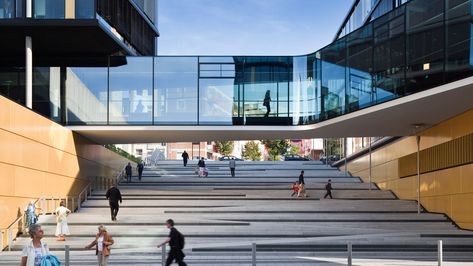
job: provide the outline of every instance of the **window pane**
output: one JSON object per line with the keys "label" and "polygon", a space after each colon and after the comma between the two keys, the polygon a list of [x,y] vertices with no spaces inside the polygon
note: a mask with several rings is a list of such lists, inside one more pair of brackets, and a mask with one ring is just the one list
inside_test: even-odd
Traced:
{"label": "window pane", "polygon": [[75,18],[78,19],[91,19],[95,17],[95,6],[94,8],[95,1],[93,0],[76,0],[75,3]]}
{"label": "window pane", "polygon": [[67,116],[68,124],[107,124],[107,78],[108,72],[107,68],[88,68],[82,67],[84,68],[67,68],[66,75],[66,96]]}
{"label": "window pane", "polygon": [[199,90],[200,93],[199,98],[199,124],[208,124],[231,125],[232,121],[234,104],[234,79],[200,79]]}
{"label": "window pane", "polygon": [[34,16],[35,18],[44,19],[64,19],[65,17],[65,0],[34,0]]}
{"label": "window pane", "polygon": [[197,124],[197,93],[198,71],[198,64],[197,57],[155,57],[155,111],[154,116],[155,124]]}
{"label": "window pane", "polygon": [[152,79],[153,57],[126,57],[126,65],[110,68],[110,111],[109,118],[110,124],[152,124]]}

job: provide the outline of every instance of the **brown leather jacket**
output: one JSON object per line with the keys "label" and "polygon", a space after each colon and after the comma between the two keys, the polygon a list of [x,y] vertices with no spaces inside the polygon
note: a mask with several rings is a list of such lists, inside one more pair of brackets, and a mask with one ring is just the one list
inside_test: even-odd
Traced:
{"label": "brown leather jacket", "polygon": [[[102,252],[103,256],[109,256],[110,254],[110,246],[114,244],[114,241],[111,235],[107,232],[105,232],[104,235],[103,245]],[[96,236],[95,240],[91,242],[88,246],[86,246],[87,249],[91,249],[94,245],[96,248],[96,255],[98,255],[98,248],[97,246],[100,235],[101,234],[97,233]]]}

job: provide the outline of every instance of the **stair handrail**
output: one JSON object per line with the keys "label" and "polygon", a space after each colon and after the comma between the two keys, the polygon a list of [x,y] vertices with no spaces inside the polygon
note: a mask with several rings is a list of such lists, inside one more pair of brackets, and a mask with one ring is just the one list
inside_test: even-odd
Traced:
{"label": "stair handrail", "polygon": [[[1,246],[0,252],[4,248],[3,244],[4,240],[4,235],[6,231],[7,237],[8,252],[9,251],[11,251],[11,246],[14,239],[12,233],[12,228],[15,224],[21,223],[21,228],[19,228],[19,232],[23,232],[26,228],[25,224],[26,218],[26,212],[23,213],[23,214],[18,217],[6,228],[0,230],[1,232],[1,237],[0,248]],[[37,204],[40,199],[41,198],[37,198],[33,203],[35,205]]]}

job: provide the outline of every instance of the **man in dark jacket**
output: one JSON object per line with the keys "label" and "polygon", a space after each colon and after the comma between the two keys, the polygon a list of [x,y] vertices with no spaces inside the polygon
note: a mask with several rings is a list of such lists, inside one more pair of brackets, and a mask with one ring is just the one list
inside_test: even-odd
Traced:
{"label": "man in dark jacket", "polygon": [[166,224],[167,228],[170,229],[170,233],[167,239],[162,243],[157,246],[159,248],[164,245],[168,243],[169,243],[170,248],[171,248],[168,254],[168,257],[165,265],[167,266],[171,265],[174,260],[177,262],[179,266],[187,266],[187,265],[183,260],[185,256],[186,255],[182,252],[184,241],[184,236],[175,228],[174,227],[174,221],[171,219],[167,219]]}
{"label": "man in dark jacket", "polygon": [[137,165],[138,176],[140,181],[141,181],[144,168],[144,165],[142,161],[140,161]]}
{"label": "man in dark jacket", "polygon": [[125,166],[125,170],[127,178],[127,182],[131,182],[132,172],[132,168],[131,163],[128,163],[126,167]]}
{"label": "man in dark jacket", "polygon": [[305,185],[304,178],[304,170],[302,170],[299,176],[298,182],[300,183],[298,184],[302,184]]}
{"label": "man in dark jacket", "polygon": [[112,221],[116,221],[116,217],[118,213],[119,209],[119,204],[118,202],[122,203],[122,197],[120,191],[117,187],[113,186],[106,192],[106,197],[109,201],[110,211],[111,209],[111,215]]}
{"label": "man in dark jacket", "polygon": [[326,193],[324,197],[325,199],[328,196],[330,196],[331,199],[333,199],[331,192],[332,188],[331,181],[331,179],[329,179],[328,182],[325,187],[326,191]]}
{"label": "man in dark jacket", "polygon": [[185,151],[184,151],[181,156],[183,159],[183,163],[184,167],[186,167],[188,160],[189,156],[187,152]]}

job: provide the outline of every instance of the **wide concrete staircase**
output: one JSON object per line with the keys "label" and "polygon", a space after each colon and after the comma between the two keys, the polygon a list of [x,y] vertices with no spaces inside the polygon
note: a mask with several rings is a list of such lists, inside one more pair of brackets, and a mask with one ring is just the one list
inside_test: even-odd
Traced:
{"label": "wide concrete staircase", "polygon": [[[95,251],[84,251],[84,246],[93,240],[98,224],[104,224],[115,239],[109,265],[161,265],[161,250],[155,247],[169,234],[163,222],[170,218],[175,220],[176,226],[186,237],[186,260],[189,265],[251,265],[251,243],[256,243],[258,265],[346,265],[347,242],[353,243],[353,265],[436,265],[438,239],[444,240],[444,259],[452,265],[473,265],[473,232],[458,229],[445,215],[422,212],[418,215],[416,201],[399,200],[389,191],[383,191],[343,172],[317,162],[237,162],[236,178],[231,178],[226,162],[208,162],[209,177],[199,178],[194,173],[194,161],[184,168],[178,161],[165,161],[154,167],[146,167],[141,183],[134,177],[132,183],[121,183],[119,187],[124,197],[116,222],[111,221],[108,203],[104,196],[105,191],[95,191],[79,212],[70,215],[69,224],[72,233],[65,242],[54,241],[55,221],[54,216],[41,216],[40,222],[45,230],[45,240],[56,255],[64,259],[64,245],[70,245],[71,265],[96,265]],[[13,252],[1,252],[0,265],[16,265],[19,260],[20,249],[30,240],[25,236],[17,239],[12,247]],[[290,184],[297,180],[300,170],[304,170],[309,198],[291,198]],[[334,199],[323,199],[324,186],[328,179],[332,179]]]}

